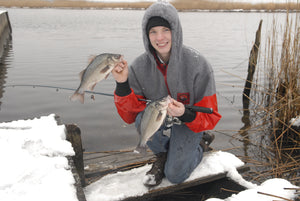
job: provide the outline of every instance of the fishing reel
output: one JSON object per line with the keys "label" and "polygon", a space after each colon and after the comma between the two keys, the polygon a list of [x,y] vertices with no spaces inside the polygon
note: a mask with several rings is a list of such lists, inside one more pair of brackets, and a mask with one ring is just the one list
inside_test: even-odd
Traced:
{"label": "fishing reel", "polygon": [[167,115],[165,121],[165,127],[167,128],[171,128],[174,124],[177,125],[181,125],[183,124],[181,120],[180,121],[177,117],[173,117],[169,115]]}

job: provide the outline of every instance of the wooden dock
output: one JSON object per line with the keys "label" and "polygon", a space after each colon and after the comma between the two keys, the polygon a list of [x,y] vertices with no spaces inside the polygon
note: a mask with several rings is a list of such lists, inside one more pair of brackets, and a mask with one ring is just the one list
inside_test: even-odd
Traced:
{"label": "wooden dock", "polygon": [[[240,191],[245,189],[245,188],[228,179],[226,176],[227,172],[223,173],[220,173],[199,178],[179,184],[175,185],[168,186],[164,186],[157,188],[151,189],[146,193],[141,196],[132,196],[122,200],[126,201],[149,200],[166,200],[165,197],[171,194],[176,194],[180,193],[189,192],[194,188],[198,194],[202,194],[201,196],[209,197],[213,195],[219,194],[219,198],[221,196],[225,198],[224,195],[230,196],[232,192],[229,194],[224,189],[236,191]],[[108,174],[112,174],[117,172],[129,170],[133,168],[137,168],[153,162],[154,158],[151,153],[144,157],[138,154],[134,153],[130,150],[123,150],[125,151],[115,152],[87,153],[84,154],[85,172],[85,177],[88,185],[99,180],[104,176]],[[243,166],[236,169],[241,173],[250,169],[246,166]],[[207,188],[209,185],[209,189]]]}
{"label": "wooden dock", "polygon": [[[133,152],[133,149],[116,151],[90,152],[83,152],[81,143],[80,130],[76,125],[68,125],[66,126],[68,133],[67,138],[72,144],[77,156],[73,156],[74,165],[77,170],[77,175],[81,178],[77,180],[82,182],[77,182],[77,194],[80,201],[85,201],[85,197],[83,191],[83,187],[99,180],[106,175],[125,171],[143,166],[154,161],[154,157],[151,152],[147,152],[146,157]],[[219,194],[219,198],[225,195],[230,196],[232,192],[229,191],[241,191],[245,188],[228,179],[225,172],[199,178],[179,184],[157,188],[150,190],[141,196],[128,197],[122,200],[128,201],[139,200],[156,200],[163,196],[168,196],[172,194],[184,193],[186,191],[190,191],[196,188],[196,192],[208,198],[213,195]],[[236,169],[241,173],[249,170],[248,166],[243,166]],[[229,189],[228,191],[223,189]],[[165,197],[164,200],[168,200]]]}

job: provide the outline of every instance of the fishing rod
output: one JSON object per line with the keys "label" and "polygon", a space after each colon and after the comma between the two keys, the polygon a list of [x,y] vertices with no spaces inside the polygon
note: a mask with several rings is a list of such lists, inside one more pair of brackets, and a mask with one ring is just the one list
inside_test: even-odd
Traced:
{"label": "fishing rod", "polygon": [[213,113],[213,109],[211,108],[202,107],[198,106],[184,106],[187,108],[193,111],[198,112],[206,113],[211,114]]}
{"label": "fishing rod", "polygon": [[[13,85],[6,85],[6,87],[21,87],[46,88],[50,88],[58,90],[65,90],[74,91],[77,89],[71,88],[61,87],[57,86],[43,85],[25,84],[15,84]],[[199,112],[211,114],[213,113],[213,109],[211,108],[202,107],[196,106],[184,106],[187,108],[196,112]],[[114,94],[112,94],[100,92],[89,91],[85,91],[85,93],[87,93],[101,95],[107,96],[114,97]],[[140,101],[144,101],[148,103],[152,102],[151,100],[143,99],[137,99]]]}

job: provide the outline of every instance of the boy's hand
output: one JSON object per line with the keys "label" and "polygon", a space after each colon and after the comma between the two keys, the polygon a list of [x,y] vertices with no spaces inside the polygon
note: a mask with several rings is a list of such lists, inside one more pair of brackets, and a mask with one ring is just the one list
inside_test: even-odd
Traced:
{"label": "boy's hand", "polygon": [[117,64],[112,71],[112,74],[115,80],[120,83],[126,82],[128,78],[128,66],[127,61],[123,59],[123,61]]}
{"label": "boy's hand", "polygon": [[175,117],[179,117],[183,115],[185,111],[185,107],[184,104],[172,98],[171,101],[171,103],[169,103],[167,111],[168,113],[168,115]]}

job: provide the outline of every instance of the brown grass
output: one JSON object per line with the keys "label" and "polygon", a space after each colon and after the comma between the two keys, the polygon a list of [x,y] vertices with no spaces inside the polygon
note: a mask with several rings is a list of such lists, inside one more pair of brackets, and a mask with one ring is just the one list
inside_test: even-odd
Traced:
{"label": "brown grass", "polygon": [[[255,151],[260,154],[261,161],[255,161],[249,158],[245,160],[257,167],[264,167],[264,171],[258,171],[256,175],[253,179],[255,180],[264,179],[270,177],[279,177],[288,179],[294,182],[298,185],[300,184],[300,179],[298,174],[300,169],[300,129],[293,126],[290,120],[300,115],[300,30],[299,26],[300,20],[300,15],[295,15],[295,18],[291,19],[288,13],[286,22],[282,30],[278,26],[275,19],[270,34],[267,39],[267,43],[265,53],[262,57],[265,62],[262,70],[258,71],[256,81],[253,83],[255,87],[252,92],[253,92],[249,98],[252,102],[251,119],[252,120],[246,130],[242,130],[241,133],[244,136],[247,132],[247,140],[254,138],[249,135],[256,136],[257,142],[256,146],[260,148]],[[279,45],[279,41],[282,41]]]}
{"label": "brown grass", "polygon": [[182,10],[200,9],[201,10],[234,10],[238,9],[247,10],[267,10],[271,11],[280,10],[299,10],[300,8],[300,7],[299,3],[270,3],[266,3],[252,4],[248,3],[226,2],[218,2],[211,0],[175,0],[173,4],[177,9]]}
{"label": "brown grass", "polygon": [[110,3],[98,2],[78,1],[56,0],[52,1],[36,0],[0,0],[0,6],[5,7],[18,7],[25,8],[23,7],[36,8],[41,8],[45,7],[56,8],[94,8],[98,9],[107,8],[122,8],[127,9],[132,8],[137,9],[141,9],[149,7],[152,4],[149,2],[144,2],[134,3],[136,2],[128,3],[113,3],[115,2]]}
{"label": "brown grass", "polygon": [[[113,8],[136,9],[144,9],[148,7],[153,3],[149,2],[140,2],[118,3],[89,2],[81,0],[76,1],[60,0],[46,1],[48,0],[0,0],[0,7],[21,7],[40,8],[44,7],[59,8],[94,8],[98,9],[107,8]],[[272,3],[262,3],[258,4],[240,3],[217,2],[209,0],[175,0],[171,3],[179,10],[216,10],[214,11],[223,10],[232,10],[236,9],[251,10],[266,10],[270,11],[281,10],[294,10],[292,11],[300,10],[300,6],[299,3],[282,3],[278,4]]]}

